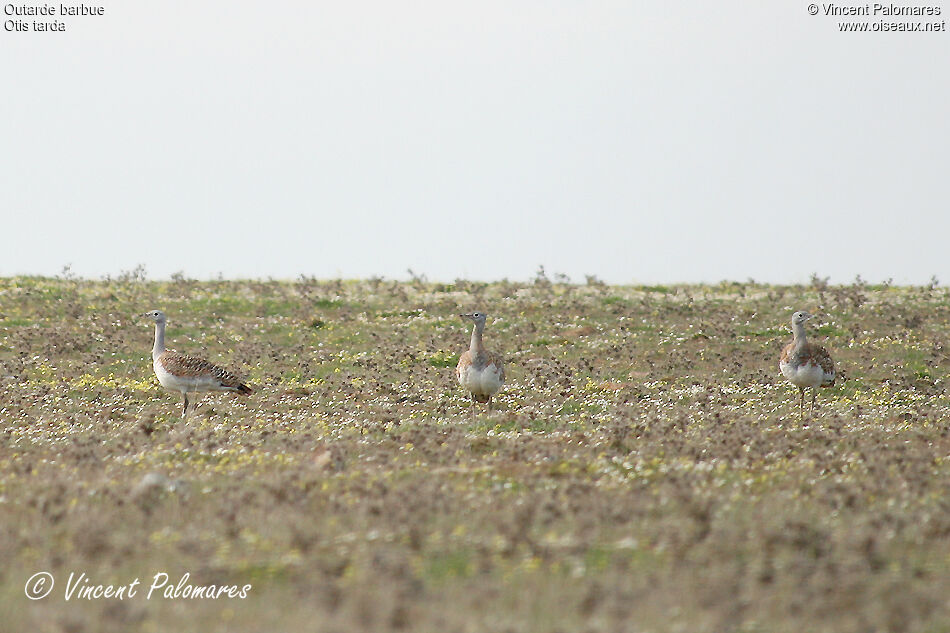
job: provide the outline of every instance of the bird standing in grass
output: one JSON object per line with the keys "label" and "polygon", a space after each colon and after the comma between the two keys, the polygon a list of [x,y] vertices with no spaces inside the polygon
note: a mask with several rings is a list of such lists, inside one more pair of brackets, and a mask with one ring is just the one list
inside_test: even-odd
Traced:
{"label": "bird standing in grass", "polygon": [[486,313],[474,312],[467,314],[460,314],[461,317],[472,320],[474,324],[471,340],[470,348],[461,355],[456,370],[457,376],[460,383],[471,395],[472,401],[472,415],[474,416],[476,402],[487,403],[489,412],[492,408],[491,400],[493,395],[500,390],[504,382],[504,370],[501,357],[487,350],[483,343],[483,334],[486,322]]}
{"label": "bird standing in grass", "polygon": [[779,365],[782,373],[789,381],[799,389],[801,397],[800,410],[802,420],[804,416],[804,407],[805,389],[810,387],[812,391],[811,412],[813,414],[818,387],[829,387],[834,384],[836,375],[833,361],[827,350],[822,346],[807,342],[804,323],[814,316],[804,311],[797,311],[792,315],[791,322],[794,338],[792,342],[785,346],[782,352]]}
{"label": "bird standing in grass", "polygon": [[183,397],[183,417],[187,419],[190,403],[189,394],[212,391],[231,391],[246,395],[251,393],[252,389],[245,384],[233,373],[203,359],[178,353],[165,348],[166,315],[162,311],[154,310],[143,314],[155,321],[155,338],[152,353],[154,371],[161,385],[167,389],[180,392]]}

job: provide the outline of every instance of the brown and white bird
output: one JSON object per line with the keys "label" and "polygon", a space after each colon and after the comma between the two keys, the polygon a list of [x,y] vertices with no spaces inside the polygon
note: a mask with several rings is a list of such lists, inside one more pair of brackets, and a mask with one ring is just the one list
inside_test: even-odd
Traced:
{"label": "brown and white bird", "polygon": [[796,311],[791,317],[791,324],[794,337],[792,342],[785,346],[782,352],[779,366],[782,373],[789,381],[799,389],[801,395],[800,410],[803,419],[804,408],[805,389],[810,387],[812,391],[811,413],[813,413],[818,387],[832,387],[836,376],[834,363],[828,351],[822,346],[807,342],[804,323],[814,316],[804,311]]}
{"label": "brown and white bird", "polygon": [[161,385],[167,389],[180,392],[183,397],[183,417],[187,418],[190,403],[189,394],[212,391],[231,391],[246,395],[251,393],[252,389],[245,384],[233,373],[201,358],[185,355],[166,349],[165,344],[166,315],[162,311],[154,310],[143,314],[155,321],[155,338],[152,353],[154,371]]}
{"label": "brown and white bird", "polygon": [[488,404],[488,410],[491,411],[492,406],[491,402],[492,396],[500,390],[504,382],[505,375],[501,356],[488,351],[483,344],[483,334],[485,327],[487,315],[480,312],[461,314],[461,317],[475,321],[471,339],[470,348],[461,355],[456,369],[457,377],[461,385],[471,394],[472,402],[472,415],[474,416],[476,402]]}

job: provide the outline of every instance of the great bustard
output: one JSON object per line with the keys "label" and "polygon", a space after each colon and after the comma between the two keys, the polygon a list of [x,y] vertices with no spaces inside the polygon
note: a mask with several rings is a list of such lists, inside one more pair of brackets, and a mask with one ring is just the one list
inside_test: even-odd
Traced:
{"label": "great bustard", "polygon": [[472,400],[472,414],[474,414],[476,402],[487,403],[489,412],[492,408],[491,399],[494,394],[500,390],[504,382],[504,370],[502,357],[485,349],[483,342],[483,334],[486,322],[486,314],[479,312],[459,315],[474,321],[474,325],[469,349],[462,354],[457,365],[457,376],[461,385],[470,392]]}
{"label": "great bustard", "polygon": [[833,361],[827,350],[819,345],[807,342],[804,323],[814,316],[804,311],[797,311],[792,315],[791,324],[794,336],[793,342],[785,346],[782,352],[779,365],[782,373],[800,392],[800,415],[804,417],[805,388],[812,388],[811,414],[813,414],[818,387],[829,387],[834,384],[836,375]]}
{"label": "great bustard", "polygon": [[154,310],[143,314],[155,321],[155,336],[152,354],[154,371],[161,385],[167,389],[180,392],[183,397],[183,417],[187,418],[190,403],[189,394],[212,391],[227,391],[249,394],[253,391],[233,373],[201,358],[178,353],[165,348],[166,315],[162,311]]}

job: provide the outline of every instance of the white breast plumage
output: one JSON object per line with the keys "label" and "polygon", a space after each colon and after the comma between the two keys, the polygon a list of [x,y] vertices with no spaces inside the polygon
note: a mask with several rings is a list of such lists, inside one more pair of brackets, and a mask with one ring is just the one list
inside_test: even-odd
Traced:
{"label": "white breast plumage", "polygon": [[781,363],[780,368],[783,375],[794,385],[800,387],[808,387],[815,388],[820,387],[825,379],[825,372],[820,366],[812,364],[804,364],[796,366],[790,363]]}
{"label": "white breast plumage", "polygon": [[472,365],[465,368],[460,374],[460,382],[466,389],[475,394],[486,396],[490,396],[497,392],[501,387],[503,383],[500,370],[493,363],[481,369],[479,369]]}

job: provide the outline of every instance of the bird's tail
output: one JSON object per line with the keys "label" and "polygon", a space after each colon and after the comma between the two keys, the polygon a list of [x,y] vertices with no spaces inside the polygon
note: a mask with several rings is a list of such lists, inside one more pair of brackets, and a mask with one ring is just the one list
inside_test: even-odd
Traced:
{"label": "bird's tail", "polygon": [[252,394],[253,389],[241,382],[236,388],[238,392],[244,395]]}

